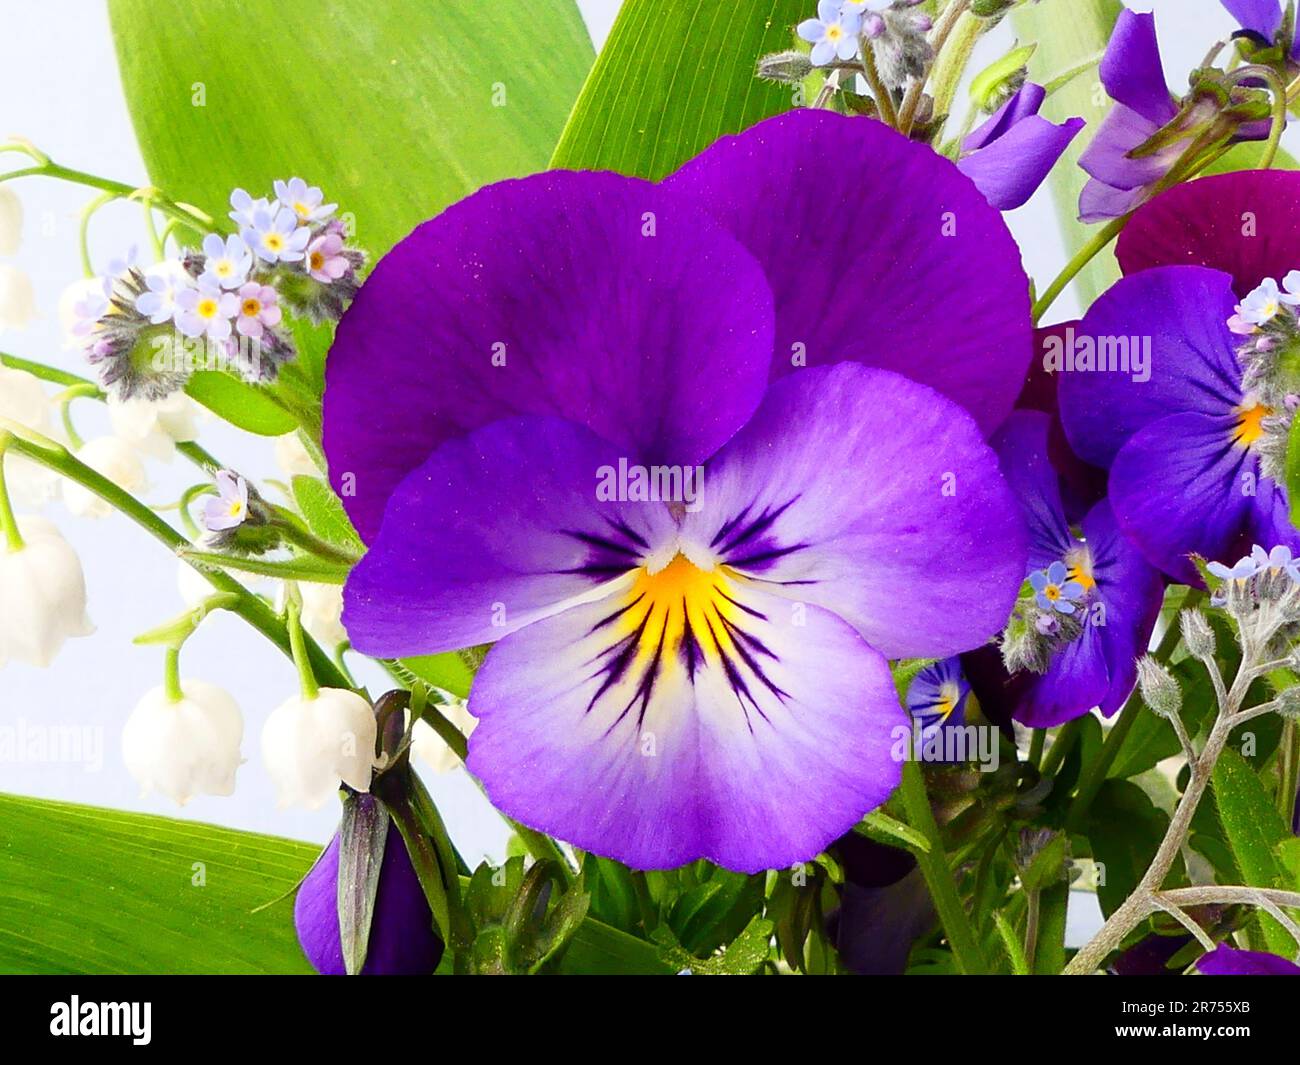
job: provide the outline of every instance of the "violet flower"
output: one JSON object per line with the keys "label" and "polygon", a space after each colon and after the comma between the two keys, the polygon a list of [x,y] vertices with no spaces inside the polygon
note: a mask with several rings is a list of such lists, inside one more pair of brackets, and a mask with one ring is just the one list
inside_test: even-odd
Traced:
{"label": "violet flower", "polygon": [[[390,821],[373,912],[366,959],[359,975],[427,975],[433,973],[442,957],[445,945],[434,930],[432,914],[401,835]],[[323,975],[342,975],[346,973],[338,915],[338,886],[340,838],[338,832],[299,886],[294,907],[294,922],[301,948],[314,968]]]}
{"label": "violet flower", "polygon": [[1098,708],[1108,717],[1120,707],[1132,691],[1136,676],[1136,660],[1145,650],[1163,599],[1163,580],[1121,532],[1106,500],[1096,503],[1080,522],[1083,539],[1075,539],[1063,511],[1058,476],[1048,458],[1049,417],[1039,412],[1015,411],[993,440],[1007,478],[1024,508],[1030,535],[1029,570],[1044,571],[1058,582],[1067,578],[1083,592],[1076,616],[1082,630],[1062,646],[1055,648],[1045,674],[1025,674],[1021,683],[1008,687],[1003,696],[1010,701],[1010,716],[1029,727],[1052,727]]}
{"label": "violet flower", "polygon": [[[889,796],[900,778],[891,732],[906,721],[885,662],[890,657],[943,657],[982,643],[1005,621],[1025,570],[1023,522],[978,427],[1000,421],[1017,392],[1028,356],[1027,287],[1000,216],[949,162],[874,122],[796,111],[716,144],[660,186],[608,173],[551,172],[486,188],[422,226],[379,262],[342,321],[327,367],[325,445],[332,470],[355,472],[357,492],[345,501],[371,547],[346,584],[344,624],[359,651],[396,657],[495,642],[473,685],[468,765],[499,810],[577,846],[641,868],[670,868],[704,856],[733,870],[757,871],[811,858]],[[621,462],[703,468],[702,494],[694,501],[601,500],[596,482]],[[941,232],[944,209],[961,217],[955,235]],[[905,368],[923,383],[861,363]],[[945,287],[945,300],[932,300],[925,278]]]}
{"label": "violet flower", "polygon": [[915,723],[920,725],[922,742],[927,741],[937,732],[947,726],[959,726],[965,723],[966,705],[971,689],[963,673],[959,657],[950,657],[923,667],[910,682],[904,703]]}
{"label": "violet flower", "polygon": [[843,869],[844,882],[837,886],[841,905],[828,919],[828,938],[833,942],[844,966],[858,975],[903,975],[915,940],[932,928],[936,920],[933,903],[914,856],[905,850],[880,844],[853,831],[837,840],[830,850]]}
{"label": "violet flower", "polygon": [[1294,62],[1300,62],[1300,37],[1293,26],[1290,40],[1278,39],[1284,27],[1284,14],[1282,0],[1221,0],[1224,7],[1236,19],[1243,29],[1259,38],[1259,42],[1267,47],[1276,44],[1287,57]]}
{"label": "violet flower", "polygon": [[1085,123],[1082,118],[1072,118],[1057,126],[1038,114],[1047,94],[1041,85],[1027,83],[962,142],[962,156],[957,165],[972,180],[993,206],[1001,210],[1010,210],[1021,206],[1029,200]]}
{"label": "violet flower", "polygon": [[1218,559],[1240,556],[1255,542],[1300,547],[1300,538],[1288,520],[1285,488],[1263,472],[1259,450],[1272,409],[1244,390],[1234,336],[1226,324],[1236,304],[1227,275],[1197,267],[1168,267],[1147,271],[1122,280],[1093,306],[1080,328],[1095,337],[1151,335],[1151,381],[1140,383],[1119,372],[1075,372],[1060,383],[1062,418],[1071,443],[1085,460],[1110,468],[1109,495],[1120,525],[1153,563],[1183,583],[1201,583],[1189,555]]}

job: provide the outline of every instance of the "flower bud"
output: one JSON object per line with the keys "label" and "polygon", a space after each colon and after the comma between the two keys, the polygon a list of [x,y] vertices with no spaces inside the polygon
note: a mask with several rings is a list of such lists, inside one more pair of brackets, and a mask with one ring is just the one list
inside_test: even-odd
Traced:
{"label": "flower bud", "polygon": [[21,270],[10,264],[0,263],[0,331],[7,329],[24,329],[36,315],[34,291],[30,278]]}
{"label": "flower bud", "polygon": [[1277,705],[1277,711],[1281,716],[1291,719],[1300,719],[1300,686],[1292,686],[1281,691],[1274,697]]}
{"label": "flower bud", "polygon": [[813,68],[809,56],[799,51],[790,50],[771,54],[761,57],[757,63],[756,74],[760,79],[783,83],[799,83],[810,74]]}
{"label": "flower bud", "polygon": [[9,186],[0,185],[0,256],[12,256],[17,252],[21,244],[23,215],[21,202]]}
{"label": "flower bud", "polygon": [[1183,640],[1190,654],[1199,659],[1212,658],[1216,651],[1216,639],[1213,630],[1201,609],[1192,608],[1181,612],[1179,620]]}
{"label": "flower bud", "polygon": [[[445,946],[433,928],[433,916],[397,826],[389,822],[369,930],[366,959],[359,975],[426,975],[435,971]],[[295,927],[302,950],[316,971],[324,975],[342,975],[346,972],[341,940],[339,914],[340,836],[338,832],[299,886],[294,907]]]}
{"label": "flower bud", "polygon": [[25,516],[18,519],[18,527],[25,546],[15,551],[0,550],[0,666],[11,658],[40,667],[47,666],[67,638],[91,635],[94,629],[86,614],[86,594],[83,571],[78,557],[53,524],[39,517]]}
{"label": "flower bud", "polygon": [[[116,436],[104,436],[88,441],[77,450],[76,458],[125,491],[135,494],[149,487],[146,471],[137,453],[127,442]],[[109,516],[113,511],[113,506],[79,483],[65,480],[62,485],[63,503],[73,515],[85,518],[101,518]]]}
{"label": "flower bud", "polygon": [[347,640],[347,634],[341,622],[343,607],[343,591],[340,585],[300,582],[298,588],[302,602],[301,623],[313,637],[324,646],[332,649]]}
{"label": "flower bud", "polygon": [[1138,684],[1143,698],[1150,709],[1160,717],[1171,719],[1181,711],[1182,701],[1181,689],[1177,681],[1165,666],[1149,655],[1144,655],[1138,662]]}
{"label": "flower bud", "polygon": [[296,695],[279,706],[268,718],[262,734],[262,757],[277,788],[279,804],[317,808],[336,794],[341,780],[360,793],[369,791],[377,730],[373,709],[365,699],[349,690],[322,688],[313,700]]}
{"label": "flower bud", "polygon": [[[48,437],[55,432],[51,412],[52,403],[38,379],[31,374],[0,365],[0,415]],[[58,492],[60,478],[56,473],[17,453],[6,453],[3,459],[7,487],[14,502],[25,507],[39,507],[50,501]]]}
{"label": "flower bud", "polygon": [[228,796],[234,792],[236,770],[241,762],[240,751],[244,723],[238,706],[229,694],[217,686],[198,680],[181,681],[182,699],[172,703],[161,686],[150,691],[137,705],[126,722],[122,736],[123,759],[129,772],[145,792],[158,791],[182,805],[199,794]]}
{"label": "flower bud", "polygon": [[124,400],[111,393],[108,398],[107,406],[115,435],[126,441],[143,455],[168,463],[174,456],[176,443],[194,441],[198,436],[196,421],[199,407],[186,395],[178,390],[159,400],[140,398]]}

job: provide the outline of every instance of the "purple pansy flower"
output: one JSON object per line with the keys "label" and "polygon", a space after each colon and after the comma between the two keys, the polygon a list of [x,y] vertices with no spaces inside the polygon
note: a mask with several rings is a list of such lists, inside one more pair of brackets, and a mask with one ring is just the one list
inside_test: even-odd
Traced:
{"label": "purple pansy flower", "polygon": [[962,157],[958,162],[959,169],[972,179],[993,206],[1001,210],[1010,210],[1025,204],[1046,178],[1052,168],[1085,123],[1082,118],[1072,118],[1057,126],[1038,114],[1047,94],[1043,86],[1027,83],[962,142]]}
{"label": "purple pansy flower", "polygon": [[215,479],[218,494],[206,500],[203,512],[203,524],[211,532],[225,531],[241,525],[248,515],[249,490],[247,483],[243,477],[226,470],[216,472]]}
{"label": "purple pansy flower", "polygon": [[848,61],[857,56],[860,48],[859,33],[861,29],[861,16],[856,12],[847,9],[841,0],[819,0],[816,18],[810,18],[800,23],[797,28],[798,36],[813,45],[810,57],[813,66],[826,66],[835,60]]}
{"label": "purple pansy flower", "polygon": [[847,969],[859,975],[903,975],[915,940],[934,926],[936,912],[914,856],[903,850],[881,844],[852,831],[837,841],[830,850],[843,869],[844,881],[838,887],[840,906],[828,919],[827,933]]}
{"label": "purple pansy flower", "polygon": [[[1062,506],[1058,477],[1048,458],[1049,417],[1039,412],[1016,411],[993,440],[1005,475],[1024,508],[1030,535],[1029,570],[1040,608],[1074,615],[1076,602],[1080,633],[1053,652],[1047,671],[1010,686],[1001,697],[1011,702],[1011,717],[1030,727],[1052,727],[1098,707],[1109,717],[1129,696],[1136,678],[1136,660],[1145,650],[1163,598],[1162,577],[1121,533],[1106,501],[1096,503],[1080,522],[1082,540],[1072,534]],[[1038,583],[1054,582],[1061,595],[1045,604]],[[1077,585],[1081,594],[1074,597],[1069,611],[1061,611],[1061,601],[1069,584]],[[1041,574],[1047,582],[1033,580]]]}
{"label": "purple pansy flower", "polygon": [[[432,914],[399,831],[390,821],[374,905],[365,963],[360,975],[429,975],[437,968],[445,947],[433,927]],[[302,950],[316,971],[324,975],[345,975],[346,969],[342,950],[338,914],[338,888],[340,837],[337,833],[299,887],[294,906],[295,927]],[[366,796],[361,796],[359,802],[375,801]]]}
{"label": "purple pansy flower", "polygon": [[231,320],[238,312],[239,303],[235,294],[221,289],[210,279],[203,277],[195,288],[184,288],[176,293],[175,300],[178,311],[176,318],[177,326],[185,336],[193,338],[204,336],[215,341],[223,341],[230,337],[232,330]]}
{"label": "purple pansy flower", "polygon": [[278,304],[278,292],[273,286],[263,285],[256,281],[249,281],[240,287],[238,294],[239,305],[235,328],[241,335],[253,338],[261,338],[267,328],[273,328],[279,324],[282,318],[282,311]]}
{"label": "purple pansy flower", "polygon": [[954,656],[930,664],[922,668],[910,682],[904,702],[914,722],[920,725],[922,739],[927,740],[936,732],[947,725],[962,725],[965,721],[966,704],[971,690],[962,670],[960,659]]}
{"label": "purple pansy flower", "polygon": [[1152,563],[1183,583],[1200,584],[1190,554],[1219,559],[1245,553],[1254,542],[1300,546],[1300,539],[1288,519],[1285,489],[1262,472],[1259,449],[1275,411],[1245,388],[1237,350],[1240,340],[1227,325],[1237,304],[1229,275],[1200,267],[1159,267],[1124,278],[1097,301],[1082,321],[1079,332],[1099,345],[1119,338],[1150,339],[1150,380],[1138,381],[1122,371],[1084,370],[1064,374],[1059,386],[1062,421],[1072,446],[1084,460],[1110,469],[1109,497],[1119,523]]}
{"label": "purple pansy flower", "polygon": [[[497,641],[474,682],[469,765],[499,809],[550,834],[641,868],[669,868],[703,856],[736,870],[770,869],[813,856],[889,795],[899,778],[891,731],[905,721],[885,659],[947,656],[982,642],[1004,622],[1024,570],[1023,523],[974,418],[927,385],[843,359],[902,365],[976,405],[976,417],[1000,418],[1022,378],[1027,350],[1002,353],[988,331],[1027,345],[1022,293],[1008,289],[1011,311],[966,321],[918,291],[918,276],[999,289],[1012,280],[1001,218],[947,161],[870,121],[798,112],[717,144],[660,187],[612,174],[553,172],[489,187],[421,227],[379,263],[343,320],[327,368],[326,445],[333,470],[357,474],[351,509],[372,546],[346,586],[344,624],[358,649],[398,657]],[[701,469],[699,497],[657,500],[608,489],[611,474],[629,464]],[[848,203],[862,206],[851,240],[827,241],[828,222]],[[872,173],[889,174],[888,211],[873,208]],[[846,181],[844,198],[803,180],[810,171]],[[971,377],[952,349],[988,354]],[[960,237],[943,238],[944,210],[960,212]],[[882,280],[867,303],[847,296],[874,279]],[[871,328],[876,308],[887,309],[891,328]]]}
{"label": "purple pansy flower", "polygon": [[1220,976],[1284,975],[1300,975],[1300,966],[1289,960],[1270,953],[1237,949],[1221,942],[1213,951],[1201,956],[1196,963],[1197,970],[1203,975]]}
{"label": "purple pansy flower", "polygon": [[299,224],[300,220],[294,210],[281,205],[277,210],[257,209],[253,213],[251,222],[242,234],[243,239],[258,257],[270,263],[302,261],[311,236],[310,228]]}

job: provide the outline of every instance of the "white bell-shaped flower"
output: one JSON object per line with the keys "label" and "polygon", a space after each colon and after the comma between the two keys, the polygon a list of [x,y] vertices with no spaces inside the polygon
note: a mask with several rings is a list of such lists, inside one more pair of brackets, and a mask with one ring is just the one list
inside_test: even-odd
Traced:
{"label": "white bell-shaped flower", "polygon": [[309,633],[326,648],[335,648],[348,638],[341,621],[343,606],[343,590],[341,585],[321,584],[301,582],[298,586],[302,602],[302,623]]}
{"label": "white bell-shaped flower", "polygon": [[151,690],[137,705],[126,722],[121,738],[125,766],[144,792],[158,791],[184,806],[193,796],[204,794],[224,796],[233,794],[243,732],[242,714],[233,698],[222,689],[205,681],[184,679],[181,683],[182,699],[170,701],[163,686]]}
{"label": "white bell-shaped flower", "polygon": [[295,476],[308,476],[321,477],[321,471],[306,448],[297,431],[274,438],[274,454],[276,462],[284,473],[291,478]]}
{"label": "white bell-shaped flower", "polygon": [[[416,723],[411,735],[411,749],[415,756],[437,773],[448,772],[462,765],[460,759],[427,722],[422,720]],[[464,701],[455,700],[438,706],[439,711],[468,738],[477,724],[477,719],[470,714]]]}
{"label": "white bell-shaped flower", "polygon": [[17,267],[7,263],[0,263],[0,331],[7,329],[24,329],[36,315],[35,298],[33,286],[29,276]]}
{"label": "white bell-shaped flower", "polygon": [[0,666],[10,658],[41,667],[47,666],[67,638],[89,635],[95,630],[86,613],[86,592],[83,571],[77,555],[51,522],[35,516],[22,516],[16,521],[25,546],[17,550],[7,550],[0,540]]}
{"label": "white bell-shaped flower", "polygon": [[[52,413],[53,403],[39,380],[31,374],[0,365],[0,415],[46,436],[56,436]],[[24,456],[7,452],[3,459],[7,487],[14,503],[23,507],[38,508],[49,502],[58,492],[60,478],[56,473]]]}
{"label": "white bell-shaped flower", "polygon": [[177,573],[177,587],[183,602],[192,611],[216,592],[211,583],[188,562],[179,561]]}
{"label": "white bell-shaped flower", "polygon": [[129,443],[145,456],[169,463],[174,456],[176,443],[194,441],[198,436],[197,420],[198,406],[180,390],[160,400],[137,398],[123,401],[110,394],[107,403],[114,434]]}
{"label": "white bell-shaped flower", "polygon": [[21,245],[23,214],[21,202],[15,192],[6,185],[0,185],[0,256],[10,256],[15,255]]}
{"label": "white bell-shaped flower", "polygon": [[[137,494],[148,488],[147,474],[139,455],[131,445],[117,436],[104,436],[90,440],[77,449],[75,457],[125,491]],[[69,511],[78,517],[99,518],[109,516],[114,508],[88,489],[74,481],[64,481],[62,486],[63,500]]]}
{"label": "white bell-shaped flower", "polygon": [[263,761],[277,788],[279,805],[317,808],[335,796],[341,779],[358,792],[368,792],[375,759],[376,721],[371,706],[363,697],[345,689],[321,688],[315,698],[296,695],[279,706],[268,718],[262,734]]}

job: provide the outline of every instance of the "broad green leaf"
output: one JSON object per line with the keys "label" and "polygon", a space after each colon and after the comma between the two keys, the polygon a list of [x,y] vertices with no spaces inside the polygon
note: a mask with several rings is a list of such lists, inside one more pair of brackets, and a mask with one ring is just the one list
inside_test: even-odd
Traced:
{"label": "broad green leaf", "polygon": [[230,423],[248,432],[265,436],[278,436],[292,431],[298,427],[298,420],[266,392],[225,372],[208,370],[195,372],[188,380],[185,390],[191,397]]}
{"label": "broad green leaf", "polygon": [[757,80],[754,73],[759,57],[792,47],[793,27],[816,7],[807,0],[763,0],[740,6],[708,0],[626,0],[575,106],[552,159],[552,166],[577,169],[606,169],[657,181],[724,135],[735,133],[793,106],[792,88]]}
{"label": "broad green leaf", "polygon": [[[1200,176],[1206,176],[1259,168],[1266,146],[1266,142],[1253,141],[1236,144],[1217,160],[1203,171]],[[1300,165],[1294,157],[1284,149],[1279,149],[1273,163],[1273,169],[1284,169],[1289,170],[1300,169]]]}
{"label": "broad green leaf", "polygon": [[[312,865],[320,848],[316,845],[179,820],[0,794],[0,973],[310,973],[294,934],[290,893]],[[666,972],[658,947],[587,918],[578,930],[559,965],[562,972],[601,974]]]}
{"label": "broad green leaf", "polygon": [[[1213,785],[1215,803],[1226,838],[1245,883],[1250,886],[1275,888],[1286,886],[1287,874],[1277,857],[1276,848],[1292,835],[1257,772],[1237,751],[1229,747],[1223,751],[1215,767]],[[1270,917],[1262,914],[1259,919],[1271,951],[1288,956],[1295,951],[1295,945],[1285,930]]]}
{"label": "broad green leaf", "polygon": [[348,517],[341,502],[330,487],[320,478],[299,474],[292,479],[292,489],[295,501],[312,533],[333,545],[354,550],[359,553],[366,549]]}
{"label": "broad green leaf", "polygon": [[[227,198],[235,186],[269,196],[273,180],[298,175],[321,187],[351,224],[358,244],[377,258],[419,223],[487,183],[544,169],[593,59],[591,44],[574,0],[534,0],[523,9],[515,0],[442,0],[420,3],[358,3],[347,0],[283,0],[258,6],[239,0],[176,4],[144,0],[111,0],[109,7],[123,85],[150,180],[173,199],[196,205],[226,227]],[[329,329],[297,328],[302,381],[273,386],[319,390]],[[316,431],[310,411],[303,410],[305,430]]]}
{"label": "broad green leaf", "polygon": [[1091,806],[1087,831],[1094,858],[1105,870],[1099,870],[1098,898],[1104,914],[1110,915],[1132,892],[1149,866],[1168,827],[1169,819],[1135,783],[1111,778],[1104,782]]}
{"label": "broad green leaf", "polygon": [[418,680],[463,699],[468,697],[473,675],[460,656],[454,652],[445,652],[440,654],[413,657],[400,660],[399,665]]}
{"label": "broad green leaf", "polygon": [[[1039,4],[1022,4],[1012,13],[1012,23],[1021,43],[1039,45],[1028,66],[1031,80],[1045,84],[1104,50],[1122,7],[1120,0],[1042,0]],[[1068,257],[1073,255],[1093,236],[1098,227],[1078,222],[1078,198],[1087,177],[1076,163],[1097,130],[1110,105],[1095,72],[1069,81],[1046,101],[1042,113],[1056,123],[1077,115],[1087,120],[1087,127],[1080,132],[1052,171],[1050,182]],[[1095,257],[1073,282],[1082,307],[1088,306],[1120,276],[1113,251],[1108,249]],[[1051,278],[1038,278],[1040,290]]]}

